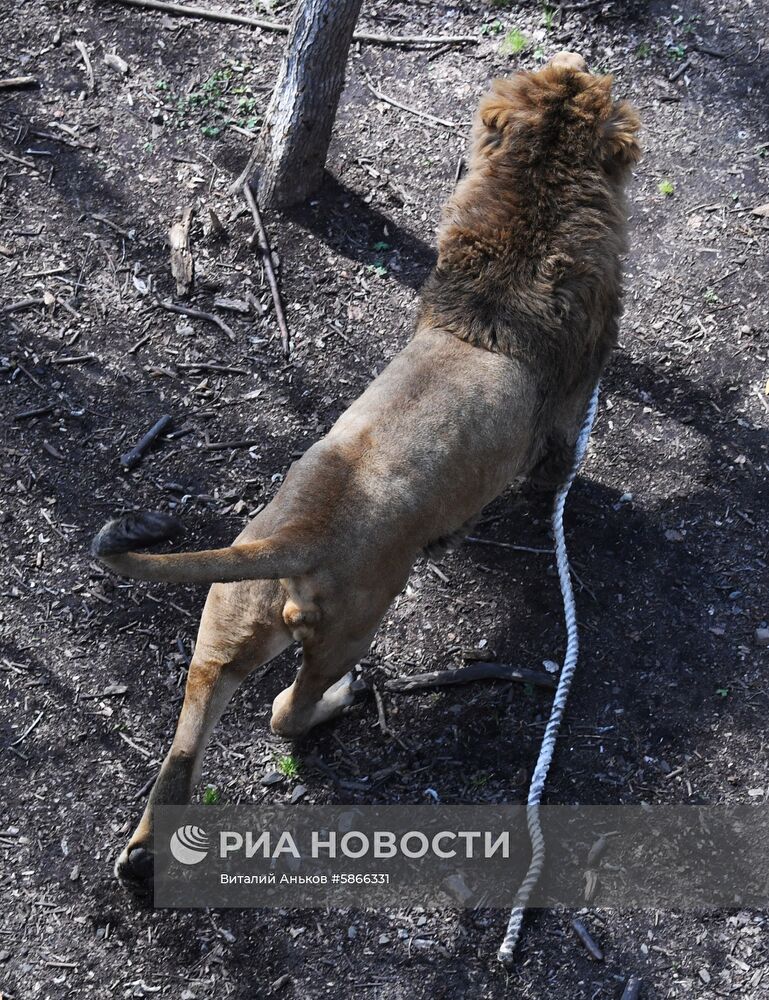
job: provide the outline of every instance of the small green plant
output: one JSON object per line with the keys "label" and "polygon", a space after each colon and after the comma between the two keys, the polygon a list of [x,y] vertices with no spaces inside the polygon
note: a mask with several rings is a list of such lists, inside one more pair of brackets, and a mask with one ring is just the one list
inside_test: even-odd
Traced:
{"label": "small green plant", "polygon": [[703,295],[705,301],[710,304],[715,304],[721,302],[720,298],[716,292],[712,287],[708,287],[705,291]]}
{"label": "small green plant", "polygon": [[515,28],[506,34],[503,43],[503,48],[512,55],[519,55],[528,45],[528,39],[519,29]]}
{"label": "small green plant", "polygon": [[644,41],[639,44],[636,49],[636,55],[640,58],[644,59],[648,58],[651,54],[651,46],[648,42]]}
{"label": "small green plant", "polygon": [[665,178],[658,183],[658,192],[664,197],[671,197],[675,192],[675,187],[673,183],[670,179]]}
{"label": "small green plant", "polygon": [[[250,130],[258,127],[257,99],[245,76],[250,66],[232,61],[226,66],[215,71],[193,91],[185,95],[172,98],[175,124],[178,128],[199,127],[202,134],[208,138],[217,138],[227,126],[232,124]],[[156,89],[168,91],[170,86],[164,81],[157,81]]]}
{"label": "small green plant", "polygon": [[279,758],[277,762],[277,770],[287,778],[292,779],[298,777],[301,765],[299,759],[291,755],[284,755]]}
{"label": "small green plant", "polygon": [[728,688],[717,688],[715,694],[720,697],[723,698],[727,698],[730,692]]}
{"label": "small green plant", "polygon": [[480,31],[481,35],[491,35],[495,36],[500,34],[505,29],[499,19],[482,25]]}
{"label": "small green plant", "polygon": [[214,786],[210,785],[205,788],[203,795],[203,803],[206,805],[217,805],[220,801],[220,791]]}
{"label": "small green plant", "polygon": [[373,245],[373,250],[381,252],[386,251],[390,249],[390,245],[386,242],[380,241]]}
{"label": "small green plant", "polygon": [[686,55],[686,48],[679,44],[675,45],[670,45],[668,48],[668,53],[671,58],[678,61],[683,60]]}
{"label": "small green plant", "polygon": [[542,21],[547,31],[552,30],[554,26],[555,12],[548,4],[544,4],[543,8]]}

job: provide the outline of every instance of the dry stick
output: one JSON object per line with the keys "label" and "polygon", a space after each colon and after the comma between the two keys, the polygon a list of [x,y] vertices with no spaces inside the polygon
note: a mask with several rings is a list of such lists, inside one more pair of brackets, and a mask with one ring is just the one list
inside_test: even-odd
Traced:
{"label": "dry stick", "polygon": [[366,82],[369,89],[375,97],[397,108],[429,122],[440,127],[448,128],[456,132],[460,131],[459,127],[456,123],[442,119],[400,102],[376,89],[371,81],[367,76]]}
{"label": "dry stick", "polygon": [[766,410],[769,411],[769,402],[764,395],[763,395],[758,387],[754,387],[754,392]]}
{"label": "dry stick", "polygon": [[565,4],[560,4],[560,9],[567,11],[577,11],[590,8],[590,7],[602,5],[611,0],[584,0],[584,2]]}
{"label": "dry stick", "polygon": [[79,40],[75,42],[75,46],[78,50],[84,63],[88,79],[88,88],[91,92],[95,90],[95,78],[93,69],[87,49],[85,45],[82,41]]}
{"label": "dry stick", "polygon": [[53,405],[49,405],[17,412],[13,417],[14,420],[21,420],[39,417],[47,415],[54,411],[55,407]]}
{"label": "dry stick", "polygon": [[692,68],[692,63],[690,59],[687,59],[675,72],[668,77],[669,82],[675,82],[690,69]]}
{"label": "dry stick", "polygon": [[379,728],[383,735],[389,735],[389,730],[387,724],[383,700],[379,689],[375,686],[373,686],[373,691],[377,709]]}
{"label": "dry stick", "polygon": [[37,79],[31,76],[19,77],[0,79],[0,90],[21,89],[39,85]]}
{"label": "dry stick", "polygon": [[465,541],[476,544],[484,545],[512,550],[537,554],[547,554],[552,555],[554,551],[552,548],[539,548],[524,546],[471,536],[466,536]]}
{"label": "dry stick", "polygon": [[132,346],[127,352],[129,355],[134,353],[150,339],[152,333],[146,333],[143,337]]}
{"label": "dry stick", "polygon": [[99,360],[97,356],[92,354],[80,356],[67,356],[51,359],[51,364],[58,365],[66,365],[82,363],[87,363]]}
{"label": "dry stick", "polygon": [[127,239],[133,241],[134,238],[132,233],[122,228],[101,214],[91,213],[90,217],[96,221],[100,222]]}
{"label": "dry stick", "polygon": [[572,927],[579,939],[586,949],[593,960],[598,961],[604,961],[604,956],[603,952],[591,935],[582,921],[576,919],[572,921]]}
{"label": "dry stick", "polygon": [[252,439],[235,439],[216,442],[209,442],[207,441],[202,444],[202,449],[210,451],[219,451],[233,449],[250,448],[262,443],[258,440]]}
{"label": "dry stick", "polygon": [[142,798],[150,791],[156,780],[157,775],[154,775],[146,781],[143,786],[132,795],[132,800],[136,801]]}
{"label": "dry stick", "polygon": [[195,362],[187,363],[176,362],[176,367],[182,370],[193,370],[208,371],[220,373],[243,375],[249,375],[248,371],[244,369],[212,363]]}
{"label": "dry stick", "polygon": [[137,444],[120,458],[121,465],[128,471],[132,470],[142,459],[145,453],[161,434],[165,432],[172,424],[172,417],[166,414],[161,417],[140,440]]}
{"label": "dry stick", "polygon": [[556,688],[556,679],[544,672],[521,668],[506,664],[487,662],[478,662],[464,667],[395,678],[385,681],[385,688],[392,691],[405,692],[427,687],[436,687],[467,683],[479,680],[494,679],[530,683],[538,686],[552,689]]}
{"label": "dry stick", "polygon": [[45,304],[43,298],[27,298],[14,303],[9,304],[0,308],[0,315],[4,315],[34,307],[42,306]]}
{"label": "dry stick", "polygon": [[[146,9],[162,11],[176,15],[255,27],[288,35],[290,25],[279,22],[249,16],[211,10],[189,5],[185,5],[157,0],[114,0],[125,5]],[[395,36],[364,32],[355,32],[352,37],[355,41],[392,46],[463,44],[477,44],[479,39],[474,36],[464,35],[443,37],[435,36]]]}
{"label": "dry stick", "polygon": [[281,336],[281,343],[284,356],[287,360],[290,355],[290,340],[288,328],[283,310],[280,294],[272,264],[272,256],[266,232],[258,205],[247,180],[243,187],[243,192],[253,218],[260,249],[271,292]]}
{"label": "dry stick", "polygon": [[642,984],[642,980],[636,977],[632,976],[628,981],[622,995],[621,1000],[638,1000]]}
{"label": "dry stick", "polygon": [[176,283],[176,296],[186,297],[192,287],[194,276],[194,261],[190,245],[190,229],[193,212],[192,206],[185,206],[181,220],[173,223],[169,232],[170,256],[171,271]]}
{"label": "dry stick", "polygon": [[8,748],[13,748],[19,744],[31,733],[41,720],[43,716],[43,711],[40,711],[33,721],[22,734],[22,735],[8,745]]}
{"label": "dry stick", "polygon": [[206,320],[218,326],[228,337],[231,341],[235,341],[236,337],[231,328],[218,317],[210,313],[195,308],[183,306],[173,303],[169,300],[164,300],[158,299],[157,302],[161,307],[169,311],[183,315],[188,317]]}
{"label": "dry stick", "polygon": [[0,150],[0,157],[38,171],[40,170],[37,164],[32,161],[16,156],[13,154]]}

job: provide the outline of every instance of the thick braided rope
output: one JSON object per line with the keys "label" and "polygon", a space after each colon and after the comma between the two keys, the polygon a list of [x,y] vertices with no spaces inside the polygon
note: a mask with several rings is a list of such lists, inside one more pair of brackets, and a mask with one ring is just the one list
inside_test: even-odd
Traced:
{"label": "thick braided rope", "polygon": [[563,517],[566,498],[584,459],[597,409],[599,397],[599,384],[595,386],[575,447],[574,459],[570,473],[556,494],[552,517],[552,526],[555,542],[556,561],[564,609],[567,641],[562,669],[527,798],[527,823],[532,849],[530,865],[517,893],[514,907],[511,912],[504,940],[498,952],[498,959],[506,965],[510,964],[519,939],[526,906],[543,870],[545,858],[545,845],[540,820],[539,808],[578,659],[579,643],[575,604],[564,532]]}

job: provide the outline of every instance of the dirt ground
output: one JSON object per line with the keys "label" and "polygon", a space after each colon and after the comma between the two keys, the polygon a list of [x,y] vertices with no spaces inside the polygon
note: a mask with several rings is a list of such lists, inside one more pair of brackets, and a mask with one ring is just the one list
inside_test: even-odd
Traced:
{"label": "dirt ground", "polygon": [[[769,197],[767,110],[769,3],[753,0],[565,4],[560,14],[534,2],[365,2],[360,26],[389,33],[473,34],[477,45],[420,49],[355,46],[322,192],[292,217],[267,219],[295,350],[284,363],[267,285],[250,243],[251,219],[227,193],[265,108],[284,42],[278,35],[95,2],[2,4],[0,76],[34,75],[41,88],[0,94],[0,306],[32,297],[37,304],[0,317],[3,604],[0,610],[0,994],[3,998],[162,997],[619,998],[629,974],[642,978],[642,997],[769,997],[769,946],[765,913],[583,912],[582,917],[606,954],[594,963],[571,931],[572,912],[543,912],[529,917],[516,969],[508,976],[494,959],[506,919],[499,911],[152,911],[121,892],[111,871],[174,730],[203,591],[128,583],[106,575],[88,556],[89,538],[111,513],[130,509],[174,509],[185,521],[188,545],[226,544],[273,494],[292,459],[321,434],[409,337],[419,287],[431,265],[439,207],[451,189],[473,107],[491,77],[534,66],[564,46],[578,50],[641,109],[645,155],[630,189],[631,242],[621,343],[608,374],[590,459],[570,498],[567,517],[583,640],[582,659],[546,798],[560,803],[748,803],[769,797],[767,657],[754,635],[767,621],[769,350],[766,285]],[[425,803],[431,789],[449,803],[523,801],[549,702],[546,694],[498,684],[383,697],[389,734],[382,733],[370,698],[296,748],[300,775],[267,788],[259,783],[285,749],[268,731],[269,703],[297,666],[293,650],[237,695],[207,754],[203,780],[223,802],[287,800],[300,782],[307,802]],[[472,646],[502,661],[536,666],[563,653],[562,611],[548,556],[468,543],[432,569],[422,561],[386,619],[362,669],[377,686],[393,674],[451,666]],[[166,231],[187,204],[194,207],[195,305],[224,319],[234,333],[156,308],[154,295],[172,296]],[[483,539],[547,548],[549,500],[511,492],[492,505],[475,533]],[[118,457],[166,412],[175,430],[129,474]],[[380,92],[457,125],[449,130],[373,97],[366,76]],[[205,442],[255,440],[251,449],[207,450]],[[227,9],[262,14],[268,6],[228,0]],[[222,220],[227,238],[209,233],[209,208]],[[104,63],[105,52],[126,60],[127,76]],[[215,304],[220,297],[249,304],[245,314]],[[276,2],[270,16],[287,21],[291,4]],[[93,63],[91,88],[78,43]]]}

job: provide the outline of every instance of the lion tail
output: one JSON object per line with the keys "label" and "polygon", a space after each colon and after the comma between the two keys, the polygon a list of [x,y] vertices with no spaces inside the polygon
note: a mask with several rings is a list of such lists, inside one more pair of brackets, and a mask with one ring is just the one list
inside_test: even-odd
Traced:
{"label": "lion tail", "polygon": [[135,551],[175,539],[182,535],[182,526],[175,517],[155,511],[126,515],[109,521],[92,540],[91,553],[119,575],[149,581],[211,584],[256,579],[278,579],[304,575],[311,568],[307,552],[290,529],[283,529],[266,538],[225,548],[166,554],[147,554]]}

